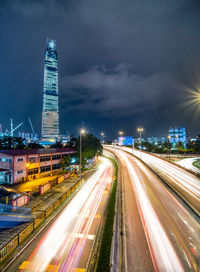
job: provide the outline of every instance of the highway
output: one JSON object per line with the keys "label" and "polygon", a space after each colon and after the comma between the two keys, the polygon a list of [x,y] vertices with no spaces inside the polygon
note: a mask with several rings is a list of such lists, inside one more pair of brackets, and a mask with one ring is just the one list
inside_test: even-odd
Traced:
{"label": "highway", "polygon": [[105,207],[108,199],[109,193],[113,179],[114,172],[112,163],[108,159],[101,157],[98,169],[93,176],[92,175],[73,198],[62,210],[52,223],[49,224],[42,232],[9,267],[6,271],[32,271],[39,272],[46,271],[79,271],[83,272],[87,270],[88,265],[94,245],[97,232],[101,221],[101,217],[104,213]]}
{"label": "highway", "polygon": [[199,157],[195,157],[193,158],[187,158],[176,161],[175,163],[182,166],[182,167],[186,167],[184,168],[191,170],[196,173],[200,174],[200,169],[194,166],[193,163],[194,162],[199,159]]}
{"label": "highway", "polygon": [[123,212],[125,228],[124,241],[125,239],[124,257],[126,261],[125,267],[125,271],[160,271],[164,272],[187,271],[199,271],[200,249],[200,228],[199,224],[190,214],[163,185],[157,176],[139,160],[126,152],[122,150],[109,147],[115,153],[118,159],[120,171],[120,181],[123,186],[122,196],[124,203],[124,208]]}
{"label": "highway", "polygon": [[132,154],[133,154],[142,160],[148,165],[172,187],[179,193],[195,212],[200,216],[200,179],[179,167],[169,162],[163,160],[157,157],[147,153],[136,150],[131,148],[123,147],[123,151],[124,150]]}

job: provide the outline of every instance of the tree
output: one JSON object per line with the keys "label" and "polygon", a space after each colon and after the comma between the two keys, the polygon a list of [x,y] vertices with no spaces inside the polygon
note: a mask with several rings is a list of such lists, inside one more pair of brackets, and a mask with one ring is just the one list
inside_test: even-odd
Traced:
{"label": "tree", "polygon": [[61,167],[63,171],[64,171],[67,166],[69,166],[70,162],[70,155],[66,156],[63,156],[60,163],[61,163]]}
{"label": "tree", "polygon": [[51,145],[50,144],[50,148],[62,148],[63,146],[63,144],[62,143],[57,141],[58,142],[56,142]]}
{"label": "tree", "polygon": [[17,149],[25,149],[26,147],[26,145],[24,143],[24,139],[20,137],[13,137],[9,136],[5,136],[1,139],[0,144],[0,149],[6,150]]}
{"label": "tree", "polygon": [[143,141],[142,146],[146,151],[153,152],[153,151],[155,148],[154,144],[152,144],[148,142],[144,142]]}
{"label": "tree", "polygon": [[[85,164],[87,160],[92,159],[93,157],[102,153],[103,148],[100,142],[100,140],[93,135],[91,134],[87,134],[82,136],[82,160],[83,164]],[[75,147],[77,151],[77,155],[79,159],[80,156],[80,135],[79,137],[75,143]]]}
{"label": "tree", "polygon": [[45,148],[43,146],[38,143],[29,143],[27,147],[29,148],[27,149],[40,149]]}
{"label": "tree", "polygon": [[171,150],[172,146],[172,142],[171,144],[168,140],[167,142],[162,143],[162,146],[164,150],[169,150],[167,151]]}
{"label": "tree", "polygon": [[66,147],[75,147],[76,143],[78,139],[73,135],[70,135],[70,141],[66,143]]}

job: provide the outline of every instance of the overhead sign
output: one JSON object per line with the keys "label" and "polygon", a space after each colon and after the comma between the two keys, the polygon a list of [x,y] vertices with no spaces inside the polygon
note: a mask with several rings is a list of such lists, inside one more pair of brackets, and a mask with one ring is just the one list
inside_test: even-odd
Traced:
{"label": "overhead sign", "polygon": [[133,145],[133,137],[118,137],[118,145]]}

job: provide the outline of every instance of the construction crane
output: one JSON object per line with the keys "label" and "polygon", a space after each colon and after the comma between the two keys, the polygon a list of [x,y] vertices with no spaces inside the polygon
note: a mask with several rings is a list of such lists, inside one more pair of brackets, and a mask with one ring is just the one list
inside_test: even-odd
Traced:
{"label": "construction crane", "polygon": [[34,136],[35,136],[35,132],[31,121],[30,117],[28,118],[32,131]]}
{"label": "construction crane", "polygon": [[35,131],[31,121],[31,120],[30,116],[28,119],[31,127],[32,132],[34,137],[37,138],[38,136],[36,132],[35,134]]}
{"label": "construction crane", "polygon": [[23,126],[23,122],[18,125],[14,128],[13,127],[13,119],[12,118],[10,119],[11,123],[11,128],[10,133],[9,133],[12,138],[13,136],[13,132],[18,129],[22,124]]}

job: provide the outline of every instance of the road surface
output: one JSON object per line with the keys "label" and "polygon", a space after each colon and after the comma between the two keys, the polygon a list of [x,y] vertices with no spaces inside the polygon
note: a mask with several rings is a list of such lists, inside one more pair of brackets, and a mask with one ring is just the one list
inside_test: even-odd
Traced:
{"label": "road surface", "polygon": [[132,154],[134,152],[134,155],[141,159],[142,160],[148,165],[160,176],[184,198],[184,199],[196,213],[200,216],[200,179],[179,167],[169,162],[163,160],[157,157],[147,153],[139,151],[140,150],[134,150],[131,148],[123,147],[123,151],[124,150]]}
{"label": "road surface", "polygon": [[9,267],[6,271],[33,271],[37,272],[50,271],[86,271],[95,239],[95,236],[101,221],[101,217],[104,213],[105,208],[113,178],[113,166],[109,159],[101,158],[99,167],[95,174],[84,184],[80,190],[68,204],[63,209],[53,222],[46,227],[42,232]]}
{"label": "road surface", "polygon": [[200,174],[200,169],[194,166],[193,163],[194,162],[200,158],[198,157],[194,158],[190,158],[182,159],[174,162],[177,164],[180,165],[185,168],[191,170],[196,173]]}
{"label": "road surface", "polygon": [[200,249],[200,227],[196,220],[189,213],[162,184],[157,176],[147,167],[141,162],[128,153],[118,149],[111,148],[115,153],[119,160],[119,166],[121,170],[120,178],[124,188],[123,197],[125,202],[124,209],[124,218],[126,230],[125,235],[126,244],[125,253],[125,257],[127,262],[125,271],[152,271],[152,270],[165,272],[188,271],[199,271]]}

